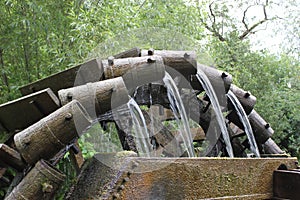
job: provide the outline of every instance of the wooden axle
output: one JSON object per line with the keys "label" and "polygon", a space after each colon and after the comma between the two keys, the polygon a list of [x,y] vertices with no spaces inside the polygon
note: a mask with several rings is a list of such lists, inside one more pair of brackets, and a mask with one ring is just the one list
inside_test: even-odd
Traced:
{"label": "wooden axle", "polygon": [[42,158],[45,159],[50,159],[73,140],[81,135],[82,132],[91,124],[91,120],[87,113],[78,101],[74,100],[39,121],[31,126],[20,132],[14,136],[14,141],[17,149],[26,162],[30,164],[33,164]]}

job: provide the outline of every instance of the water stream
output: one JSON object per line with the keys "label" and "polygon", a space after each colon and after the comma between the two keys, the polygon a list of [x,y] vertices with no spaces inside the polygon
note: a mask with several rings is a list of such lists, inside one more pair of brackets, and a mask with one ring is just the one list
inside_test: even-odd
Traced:
{"label": "water stream", "polygon": [[255,156],[259,158],[260,156],[260,155],[256,142],[250,123],[246,114],[241,104],[237,98],[234,94],[234,93],[229,90],[227,94],[227,96],[230,100],[234,107],[239,117],[239,118],[242,123],[244,127],[245,132],[248,138],[250,146],[250,149]]}
{"label": "water stream", "polygon": [[127,104],[128,107],[132,118],[133,123],[133,127],[136,135],[136,144],[138,151],[139,156],[144,157],[151,157],[151,150],[153,149],[151,143],[150,145],[150,140],[148,131],[145,119],[141,110],[139,106],[133,98],[131,98]]}
{"label": "water stream", "polygon": [[224,118],[216,95],[214,90],[209,80],[206,75],[202,70],[198,69],[197,72],[196,76],[198,80],[202,86],[210,100],[212,106],[215,112],[217,121],[220,127],[223,138],[226,145],[226,149],[229,156],[230,157],[234,157],[232,146],[230,141],[230,137],[228,133]]}
{"label": "water stream", "polygon": [[167,89],[167,93],[170,104],[171,109],[173,112],[176,122],[178,126],[179,134],[183,142],[183,146],[184,150],[186,150],[188,157],[195,157],[195,153],[194,151],[192,135],[190,129],[188,120],[184,106],[177,87],[172,77],[166,72],[163,81]]}

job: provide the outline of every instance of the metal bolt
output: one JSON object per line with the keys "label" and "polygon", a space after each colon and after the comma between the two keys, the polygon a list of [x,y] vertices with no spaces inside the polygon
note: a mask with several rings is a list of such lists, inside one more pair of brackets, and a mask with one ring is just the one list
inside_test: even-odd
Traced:
{"label": "metal bolt", "polygon": [[72,100],[73,96],[73,95],[70,91],[67,95],[67,98],[70,102]]}
{"label": "metal bolt", "polygon": [[189,58],[190,56],[190,54],[186,52],[184,54],[184,58]]}
{"label": "metal bolt", "polygon": [[108,63],[110,66],[114,64],[114,57],[113,56],[109,56],[108,59]]}
{"label": "metal bolt", "polygon": [[265,124],[265,128],[267,129],[270,128],[270,124],[266,123],[268,124]]}
{"label": "metal bolt", "polygon": [[151,47],[148,51],[148,55],[154,55],[154,49],[152,48]]}
{"label": "metal bolt", "polygon": [[244,95],[245,99],[246,98],[250,97],[251,94],[248,92],[247,91]]}
{"label": "metal bolt", "polygon": [[148,58],[147,61],[148,63],[152,63],[156,62],[156,59],[152,57]]}
{"label": "metal bolt", "polygon": [[65,120],[69,121],[70,120],[71,120],[73,116],[72,115],[71,113],[67,113],[65,117]]}
{"label": "metal bolt", "polygon": [[224,72],[223,71],[221,77],[224,78],[228,77],[228,74]]}

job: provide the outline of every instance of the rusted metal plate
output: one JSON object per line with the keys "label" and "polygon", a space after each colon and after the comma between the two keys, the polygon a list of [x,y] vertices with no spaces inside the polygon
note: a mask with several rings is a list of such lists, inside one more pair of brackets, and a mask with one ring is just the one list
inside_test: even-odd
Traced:
{"label": "rusted metal plate", "polygon": [[[81,173],[78,183],[70,199],[82,199],[86,198],[95,199],[176,199],[267,199],[272,197],[272,174],[281,164],[285,164],[289,168],[296,168],[296,158],[270,158],[266,159],[248,158],[147,158],[126,158],[118,169],[114,168],[114,165],[107,165],[108,161],[102,160],[98,155],[98,162],[93,162]],[[121,163],[111,156],[110,163]],[[97,173],[97,178],[93,177]]]}
{"label": "rusted metal plate", "polygon": [[298,170],[275,170],[273,176],[273,193],[274,197],[284,199],[289,199],[296,200],[300,199],[300,171]]}
{"label": "rusted metal plate", "polygon": [[2,129],[0,132],[5,132],[14,133],[28,127],[29,126],[56,110],[59,106],[59,101],[58,99],[51,90],[52,89],[47,88],[38,92],[20,98],[6,103],[1,105],[0,106],[0,122]]}
{"label": "rusted metal plate", "polygon": [[47,88],[51,88],[53,92],[57,95],[57,92],[61,89],[72,87],[77,85],[81,85],[90,82],[95,82],[100,80],[102,76],[103,72],[101,61],[97,59],[94,59],[87,62],[77,66],[68,69],[32,83],[31,83],[20,88],[22,95],[27,95],[40,90]]}

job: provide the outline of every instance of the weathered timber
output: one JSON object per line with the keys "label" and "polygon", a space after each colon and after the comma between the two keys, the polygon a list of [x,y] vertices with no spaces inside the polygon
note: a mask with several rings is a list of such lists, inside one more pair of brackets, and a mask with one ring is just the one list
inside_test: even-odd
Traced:
{"label": "weathered timber", "polygon": [[84,109],[78,101],[74,100],[42,119],[36,123],[20,132],[14,136],[14,140],[16,147],[26,162],[30,164],[34,164],[36,162],[41,159],[49,159],[52,157],[77,137],[79,137],[86,128],[90,125],[92,121]]}
{"label": "weathered timber", "polygon": [[178,73],[182,75],[185,79],[189,81],[191,77],[192,74],[196,74],[197,70],[196,57],[196,53],[193,51],[181,51],[161,50],[155,50],[151,49],[149,50],[142,50],[141,52],[141,56],[149,56],[154,55],[161,56],[163,59],[164,63],[166,67],[166,71],[171,74],[171,77],[174,73],[174,70]]}
{"label": "weathered timber", "polygon": [[285,152],[281,150],[279,146],[275,143],[273,139],[269,138],[263,145],[264,153],[267,154],[285,154]]}
{"label": "weathered timber", "polygon": [[141,49],[137,48],[139,47],[134,47],[134,48],[127,50],[123,52],[119,53],[115,55],[112,56],[116,59],[121,58],[136,57],[140,57],[141,55]]}
{"label": "weathered timber", "polygon": [[274,198],[295,200],[300,199],[300,189],[299,191],[300,185],[300,171],[294,170],[275,170],[273,174],[273,196]]}
{"label": "weathered timber", "polygon": [[[217,69],[213,67],[206,66],[198,63],[197,65],[197,69],[200,70],[201,70],[205,73],[211,84],[217,96],[219,102],[221,106],[226,107],[227,107],[227,101],[226,94],[230,88],[232,81],[232,75],[231,75],[228,73]],[[202,86],[198,81],[196,77],[193,77],[192,80],[197,83],[193,88],[197,90],[203,90],[202,87]]]}
{"label": "weathered timber", "polygon": [[30,170],[30,171],[22,180],[12,191],[6,198],[6,200],[24,200],[28,199],[32,200],[49,199],[53,199],[55,193],[63,182],[65,178],[65,175],[45,161],[41,160],[36,163],[35,167]]}
{"label": "weathered timber", "polygon": [[254,96],[249,92],[245,91],[242,89],[233,84],[231,84],[230,90],[233,92],[240,102],[245,111],[247,115],[249,115],[253,109],[256,102],[256,97]]}
{"label": "weathered timber", "polygon": [[74,99],[78,100],[84,107],[91,117],[94,119],[98,116],[105,113],[110,110],[117,108],[119,106],[124,104],[128,102],[129,98],[127,89],[125,85],[122,77],[115,78],[87,84],[67,89],[63,89],[58,92],[60,101],[63,106]]}
{"label": "weathered timber", "polygon": [[[110,190],[116,185],[115,180],[120,180],[119,185],[123,181],[125,182],[130,175],[125,172],[123,174],[123,168],[127,169],[126,165],[130,162],[131,157],[138,155],[134,152],[128,151],[113,153],[105,153],[97,154],[92,158],[87,161],[84,165],[81,174],[77,177],[80,177],[74,187],[72,187],[70,192],[66,199],[72,200],[73,199],[81,200],[86,199],[112,199],[109,193],[105,194],[106,190]],[[131,199],[136,197],[137,196],[132,196]],[[101,198],[95,198],[99,196]]]}
{"label": "weathered timber", "polygon": [[[272,175],[274,170],[278,168],[281,164],[285,164],[289,168],[294,169],[296,158],[272,158],[264,159],[242,158],[187,158],[148,158],[132,157],[124,160],[122,169],[117,170],[109,165],[105,165],[101,159],[93,159],[82,172],[76,185],[69,199],[134,199],[219,199],[267,199],[272,197]],[[107,155],[111,163],[120,158]],[[106,156],[103,153],[102,157]]]}
{"label": "weathered timber", "polygon": [[0,106],[0,123],[2,126],[3,130],[0,129],[0,132],[4,131],[14,133],[24,129],[33,124],[42,118],[46,116],[54,111],[59,108],[60,104],[58,99],[51,90],[52,89],[47,88],[38,92],[20,98],[6,103],[1,105]]}
{"label": "weathered timber", "polygon": [[69,151],[70,155],[70,158],[71,162],[75,169],[77,174],[79,174],[79,173],[84,162],[84,158],[82,153],[77,139],[76,140],[72,145]]}
{"label": "weathered timber", "polygon": [[268,123],[254,110],[252,110],[252,111],[248,117],[254,134],[257,142],[260,144],[264,144],[272,135],[274,132],[274,131]]}
{"label": "weathered timber", "polygon": [[162,80],[165,74],[165,66],[162,57],[158,56],[147,56],[143,57],[128,58],[109,60],[102,60],[104,71],[104,75],[105,79],[109,79],[122,76],[126,86],[130,91],[134,91],[136,88],[138,86],[150,83],[158,80]]}
{"label": "weathered timber", "polygon": [[61,89],[67,88],[88,83],[89,82],[95,82],[101,80],[103,75],[103,68],[100,59],[94,59],[84,63],[68,69],[52,75],[45,78],[29,84],[24,86],[20,88],[22,95],[26,95],[46,88],[51,88],[53,92],[57,95],[57,92]]}
{"label": "weathered timber", "polygon": [[16,151],[5,144],[0,144],[0,167],[11,167],[18,170],[18,171],[22,171],[25,167],[26,165],[24,161],[22,159],[20,154]]}

